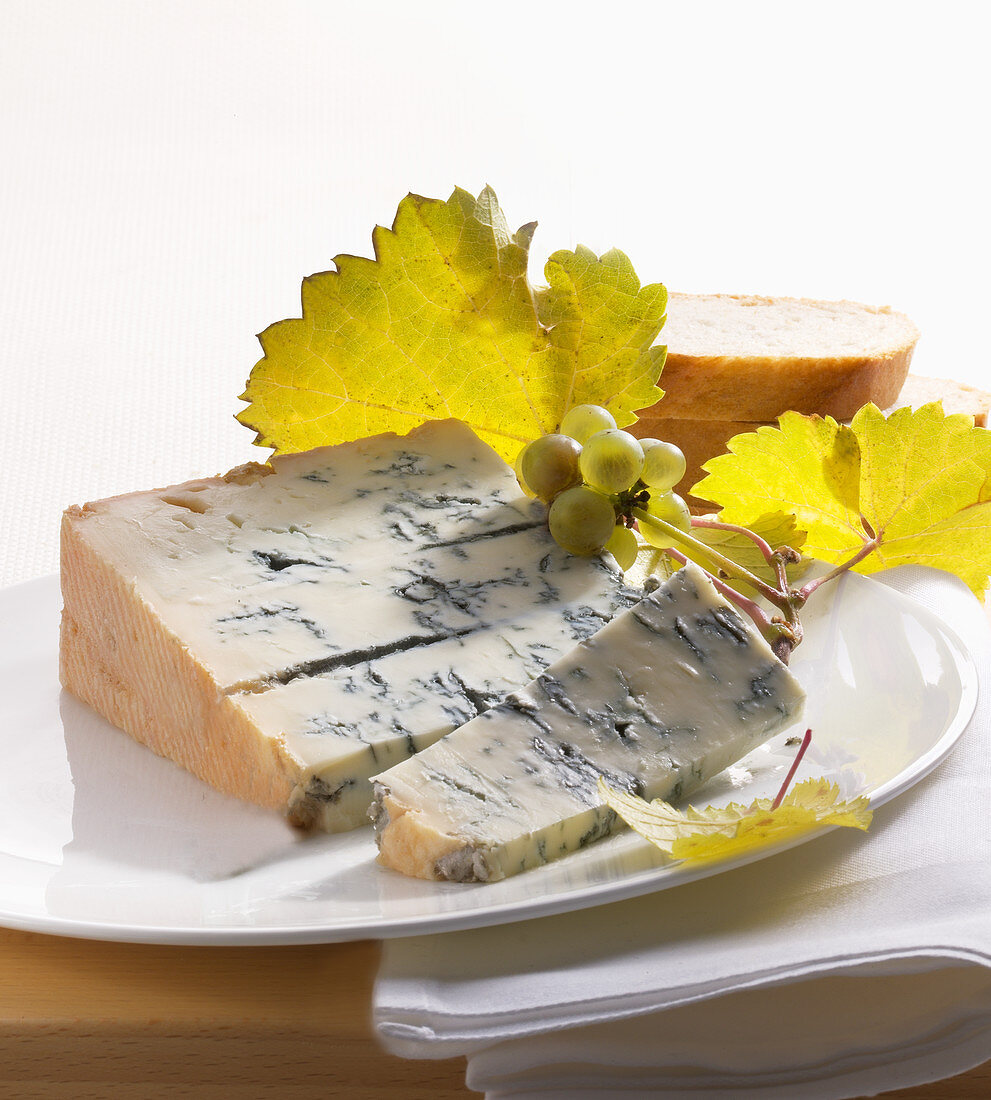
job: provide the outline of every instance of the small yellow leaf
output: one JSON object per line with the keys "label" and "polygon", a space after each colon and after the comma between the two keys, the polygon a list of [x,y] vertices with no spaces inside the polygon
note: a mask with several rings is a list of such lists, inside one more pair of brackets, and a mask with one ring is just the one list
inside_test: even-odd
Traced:
{"label": "small yellow leaf", "polygon": [[600,778],[599,791],[602,798],[630,827],[674,859],[699,862],[733,857],[749,851],[791,839],[826,825],[867,829],[873,816],[866,797],[842,802],[836,783],[820,778],[798,783],[775,808],[771,799],[757,799],[747,807],[733,802],[724,807],[709,806],[704,811],[691,807],[683,813],[661,799],[650,802],[611,788]]}

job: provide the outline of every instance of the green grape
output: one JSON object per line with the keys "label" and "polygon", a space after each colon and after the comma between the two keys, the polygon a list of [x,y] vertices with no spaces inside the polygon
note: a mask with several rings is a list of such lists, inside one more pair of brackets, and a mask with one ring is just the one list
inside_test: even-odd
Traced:
{"label": "green grape", "polygon": [[585,556],[597,553],[603,549],[613,532],[616,521],[615,510],[609,498],[585,485],[563,490],[554,500],[549,509],[548,522],[551,535],[561,547],[575,554]]}
{"label": "green grape", "polygon": [[550,503],[558,493],[565,489],[580,484],[579,458],[582,448],[573,438],[559,434],[549,434],[534,440],[524,448],[519,460],[519,473],[523,486],[545,503]]}
{"label": "green grape", "polygon": [[612,534],[605,545],[605,549],[611,553],[623,571],[630,569],[635,562],[639,551],[639,545],[636,536],[632,530],[624,525],[620,524],[615,527]]}
{"label": "green grape", "polygon": [[616,421],[610,412],[602,406],[584,404],[571,408],[562,419],[559,431],[563,434],[569,436],[584,445],[591,436],[602,430],[616,427]]}
{"label": "green grape", "polygon": [[632,488],[639,478],[644,462],[644,454],[638,440],[628,432],[614,428],[600,431],[587,440],[581,451],[580,468],[582,476],[587,484],[606,494],[620,493]]}
{"label": "green grape", "polygon": [[641,478],[649,488],[665,492],[672,489],[685,475],[687,467],[683,452],[672,444],[656,439],[642,439],[641,444],[645,458]]}
{"label": "green grape", "polygon": [[[672,491],[667,493],[652,495],[646,510],[650,516],[663,520],[682,531],[687,532],[691,529],[691,514],[683,499]],[[664,548],[672,544],[672,538],[662,531],[655,529],[645,522],[641,527],[641,533],[646,541],[655,546]]]}
{"label": "green grape", "polygon": [[527,448],[523,447],[517,456],[514,466],[514,470],[518,484],[525,495],[531,498],[535,497],[534,493],[525,482],[522,473],[522,460]]}

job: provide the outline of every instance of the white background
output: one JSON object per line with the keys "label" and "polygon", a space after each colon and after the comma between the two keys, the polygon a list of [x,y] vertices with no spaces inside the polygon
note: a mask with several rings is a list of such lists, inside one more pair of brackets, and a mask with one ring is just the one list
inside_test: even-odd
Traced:
{"label": "white background", "polygon": [[6,449],[0,491],[0,586],[56,570],[58,513],[70,503],[216,472],[266,454],[233,419],[248,372],[260,354],[254,335],[275,320],[299,314],[299,281],[342,252],[369,253],[372,225],[389,223],[406,191],[445,198],[456,184],[476,192],[490,182],[514,226],[536,218],[532,273],[539,280],[545,256],[559,247],[623,248],[645,281],[662,281],[671,289],[848,298],[903,309],[923,330],[913,370],[988,386],[989,91],[985,8],[974,3],[421,3],[95,2],[5,2],[0,9],[0,408]]}

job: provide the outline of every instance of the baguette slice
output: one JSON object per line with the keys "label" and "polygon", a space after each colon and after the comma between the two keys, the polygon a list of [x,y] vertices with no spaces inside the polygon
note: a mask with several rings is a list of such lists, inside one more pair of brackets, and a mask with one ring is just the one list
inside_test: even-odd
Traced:
{"label": "baguette slice", "polygon": [[991,403],[991,393],[968,385],[948,380],[910,374],[899,396],[893,404],[894,408],[909,406],[913,408],[938,400],[942,402],[943,409],[946,414],[964,414],[973,417],[975,426],[987,428]]}
{"label": "baguette slice", "polygon": [[832,302],[803,299],[733,295],[698,295],[671,293],[663,335],[668,352],[661,380],[666,396],[649,410],[649,416],[678,419],[767,422],[788,410],[849,418],[863,405],[872,401],[884,409],[895,402],[905,381],[919,332],[909,318],[886,307],[875,307],[847,301]]}

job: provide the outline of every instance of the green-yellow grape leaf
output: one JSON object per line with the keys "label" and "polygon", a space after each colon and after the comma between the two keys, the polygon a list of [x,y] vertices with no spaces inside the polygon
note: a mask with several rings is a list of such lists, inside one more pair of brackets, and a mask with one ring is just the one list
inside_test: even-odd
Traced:
{"label": "green-yellow grape leaf", "polygon": [[873,816],[867,798],[841,800],[838,785],[828,780],[820,778],[806,780],[792,788],[775,808],[770,798],[758,799],[746,806],[737,803],[700,810],[690,806],[684,813],[660,799],[651,802],[612,788],[600,779],[599,792],[604,801],[635,831],[674,859],[698,862],[731,858],[753,850],[796,838],[823,826],[845,826],[866,830]]}
{"label": "green-yellow grape leaf", "polygon": [[660,375],[666,354],[665,346],[652,346],[663,324],[668,293],[660,283],[642,287],[629,259],[616,248],[597,258],[593,252],[580,244],[574,252],[558,251],[550,256],[544,271],[549,286],[535,291],[539,319],[554,347],[565,356],[566,368],[561,380],[567,384],[557,421],[572,407],[586,404],[604,406],[612,413],[619,428],[636,422],[636,410],[648,407],[644,402],[658,400],[663,391],[644,384]]}
{"label": "green-yellow grape leaf", "polygon": [[828,417],[784,413],[777,428],[765,427],[730,440],[729,453],[710,460],[704,467],[708,474],[692,491],[719,505],[721,520],[746,525],[768,511],[790,512],[809,535],[803,549],[815,558],[841,565],[876,540],[873,551],[853,567],[864,574],[902,564],[924,564],[957,574],[980,597],[991,574],[991,431],[974,427],[971,417],[945,414],[937,401],[917,409],[901,408],[886,418],[875,405],[865,405],[847,427]]}
{"label": "green-yellow grape leaf", "polygon": [[404,434],[426,419],[461,418],[511,463],[523,444],[556,429],[566,409],[577,403],[607,406],[621,426],[635,421],[634,410],[654,404],[664,392],[656,386],[665,348],[652,346],[664,322],[667,294],[662,284],[641,286],[628,259],[615,249],[598,258],[586,248],[554,253],[544,268],[549,287],[536,289],[526,275],[534,222],[511,234],[494,193],[487,187],[477,198],[458,188],[447,201],[409,195],[400,203],[392,228],[376,227],[373,234],[375,260],[342,254],[334,259],[335,269],[303,280],[301,318],[278,321],[259,335],[264,355],[251,372],[238,419],[256,432],[256,443],[285,453],[391,431]]}

